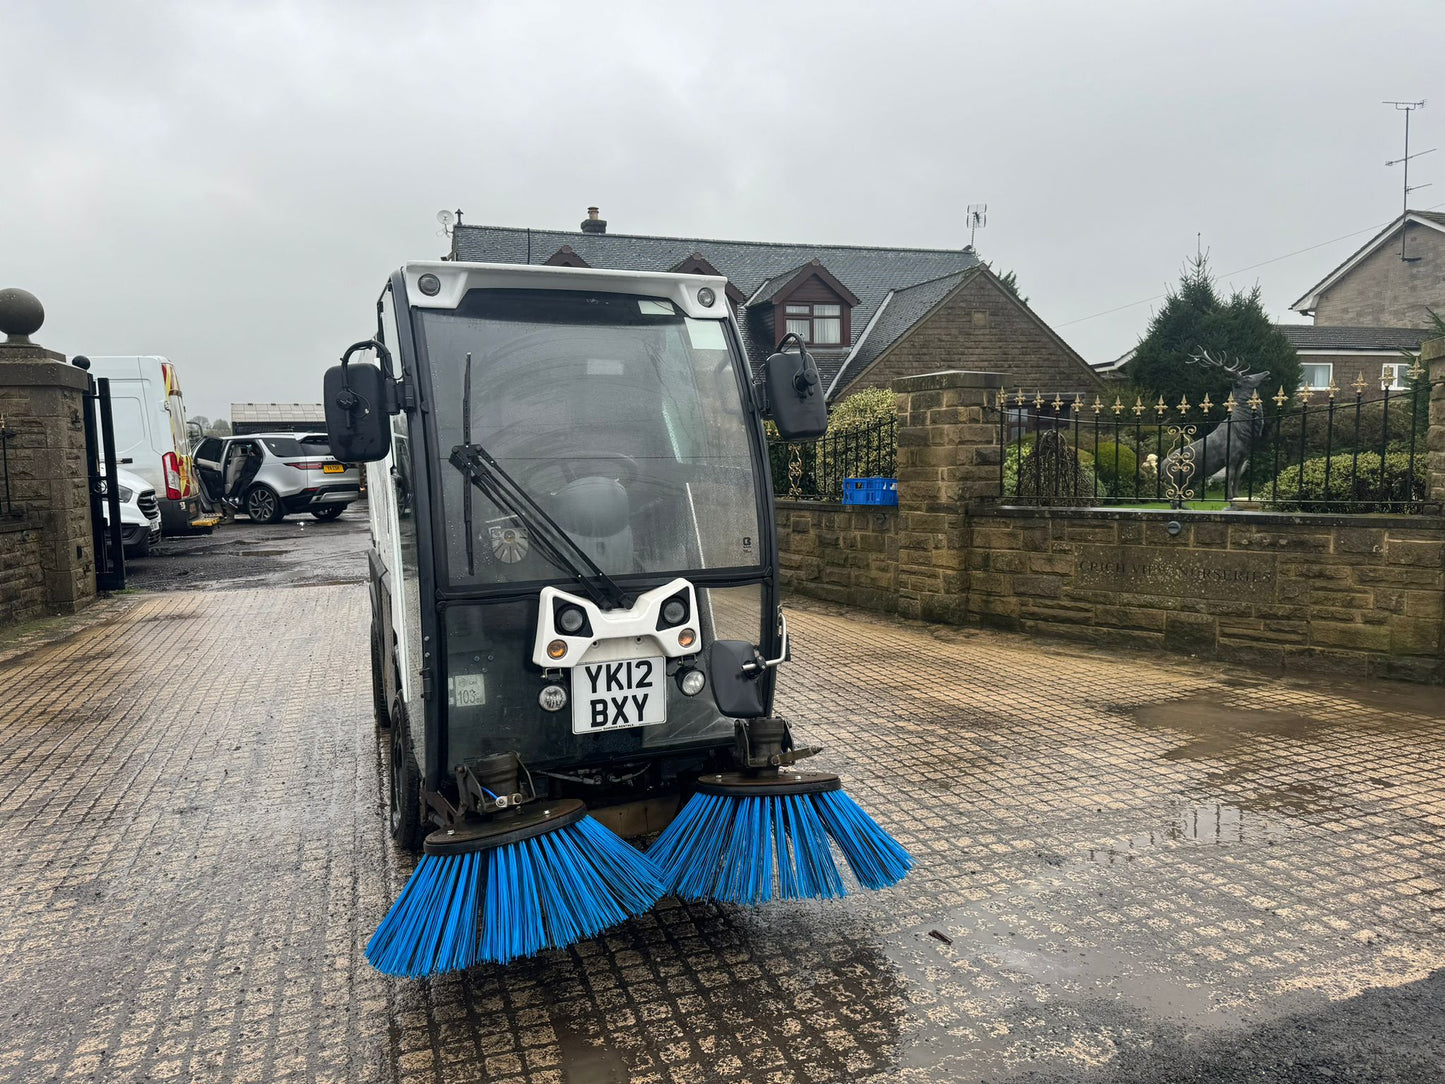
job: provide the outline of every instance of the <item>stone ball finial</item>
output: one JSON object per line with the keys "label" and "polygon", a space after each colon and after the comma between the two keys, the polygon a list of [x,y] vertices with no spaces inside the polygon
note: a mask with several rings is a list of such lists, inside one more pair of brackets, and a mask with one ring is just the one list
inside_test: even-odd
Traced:
{"label": "stone ball finial", "polygon": [[28,344],[31,336],[44,324],[44,309],[38,298],[26,290],[15,288],[2,288],[0,292],[0,332],[7,336],[7,342],[17,344]]}

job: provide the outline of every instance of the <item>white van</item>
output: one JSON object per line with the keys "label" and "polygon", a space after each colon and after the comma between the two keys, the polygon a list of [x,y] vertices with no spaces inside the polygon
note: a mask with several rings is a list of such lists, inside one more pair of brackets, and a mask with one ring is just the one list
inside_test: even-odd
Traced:
{"label": "white van", "polygon": [[199,489],[194,476],[184,403],[175,367],[167,358],[156,356],[91,356],[90,376],[109,379],[117,458],[120,465],[153,485],[160,504],[162,527],[165,535],[179,534],[211,525],[214,521],[201,520]]}

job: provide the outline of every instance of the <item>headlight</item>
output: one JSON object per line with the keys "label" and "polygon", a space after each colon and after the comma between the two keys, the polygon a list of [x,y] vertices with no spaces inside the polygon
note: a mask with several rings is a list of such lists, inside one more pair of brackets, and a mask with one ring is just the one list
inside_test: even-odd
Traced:
{"label": "headlight", "polygon": [[129,503],[132,499],[134,494],[132,490],[124,486],[118,485],[117,490],[119,501],[122,503]]}
{"label": "headlight", "polygon": [[682,623],[687,618],[687,607],[681,598],[671,598],[664,603],[661,610],[661,616],[667,626],[674,626]]}
{"label": "headlight", "polygon": [[581,631],[587,622],[586,615],[583,610],[575,606],[565,606],[557,613],[557,625],[561,632],[570,635],[574,635]]}
{"label": "headlight", "polygon": [[540,692],[538,698],[539,705],[545,710],[551,712],[556,712],[561,710],[566,706],[568,698],[566,690],[560,685],[552,684],[543,688]]}
{"label": "headlight", "polygon": [[702,690],[705,684],[705,677],[701,670],[688,668],[681,671],[678,676],[678,684],[683,694],[689,696],[695,696]]}

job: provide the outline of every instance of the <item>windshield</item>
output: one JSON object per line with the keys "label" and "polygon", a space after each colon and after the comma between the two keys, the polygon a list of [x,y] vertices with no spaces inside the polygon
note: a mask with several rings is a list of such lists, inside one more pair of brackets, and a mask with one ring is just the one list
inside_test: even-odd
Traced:
{"label": "windshield", "polygon": [[[421,310],[421,322],[431,369],[441,457],[447,460],[456,444],[480,444],[605,573],[619,575],[758,565],[760,553],[753,462],[737,364],[720,321],[688,319],[667,300],[565,291],[473,290],[456,311]],[[447,467],[441,475],[450,579],[465,584],[565,579],[531,539],[522,521],[477,490],[471,494],[472,572],[468,574],[463,474]],[[470,429],[463,431],[467,354],[471,355]]]}

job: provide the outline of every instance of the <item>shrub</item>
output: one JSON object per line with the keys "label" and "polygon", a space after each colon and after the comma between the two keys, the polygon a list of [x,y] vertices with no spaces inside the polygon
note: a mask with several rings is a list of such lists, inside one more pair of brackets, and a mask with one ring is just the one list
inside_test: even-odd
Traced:
{"label": "shrub", "polygon": [[1135,450],[1126,444],[1102,440],[1094,451],[1094,468],[1101,482],[1113,497],[1133,495],[1139,464]]}
{"label": "shrub", "polygon": [[897,394],[886,388],[869,388],[850,395],[838,402],[831,410],[828,424],[830,433],[836,430],[872,425],[894,416]]}
{"label": "shrub", "polygon": [[[1352,452],[1310,459],[1280,471],[1276,488],[1271,486],[1266,489],[1280,498],[1269,506],[1277,510],[1303,510],[1321,512],[1399,512],[1407,502],[1424,500],[1426,484],[1422,462],[1418,458],[1412,473],[1408,453],[1395,452],[1385,455],[1383,481],[1381,477],[1381,458],[1378,452],[1360,452],[1357,459]],[[1328,492],[1325,485],[1327,463],[1329,476]]]}

